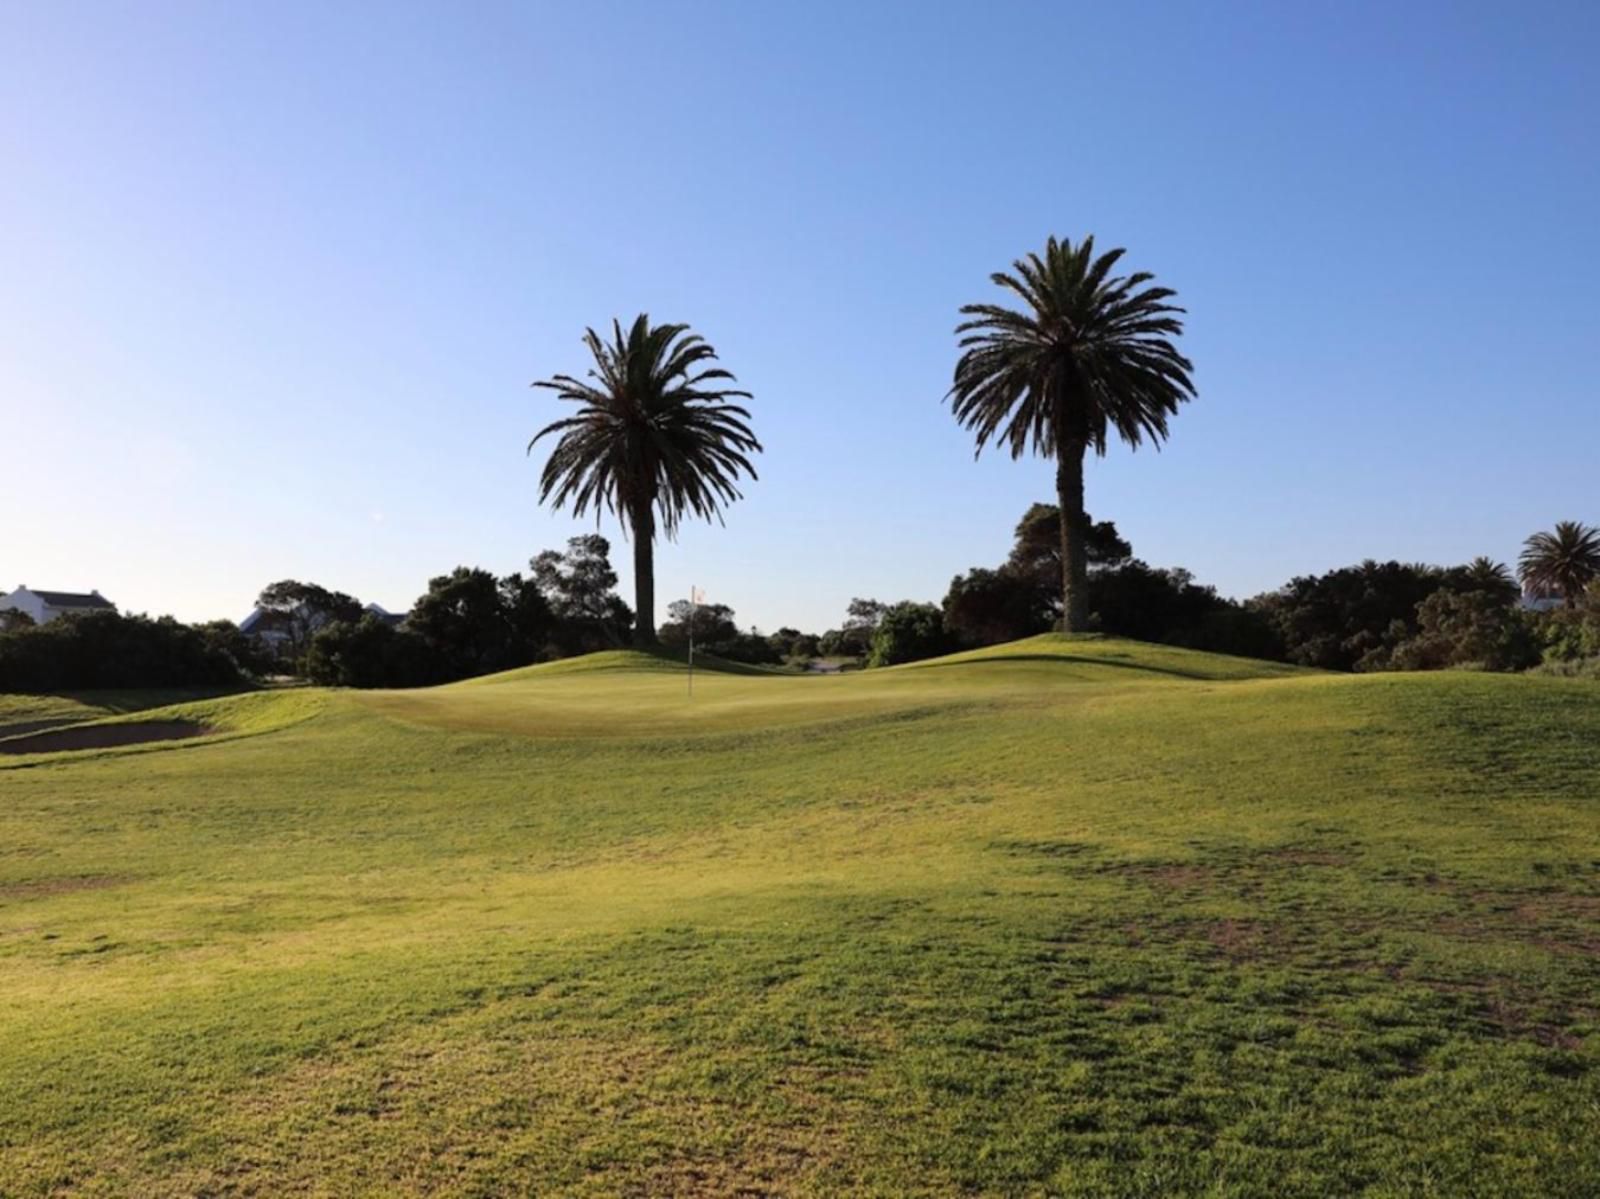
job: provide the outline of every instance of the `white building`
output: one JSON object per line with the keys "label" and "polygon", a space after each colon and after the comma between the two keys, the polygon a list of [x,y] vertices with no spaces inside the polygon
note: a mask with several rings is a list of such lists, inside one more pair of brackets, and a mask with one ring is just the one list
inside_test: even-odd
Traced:
{"label": "white building", "polygon": [[1536,591],[1524,590],[1521,597],[1521,606],[1526,610],[1537,612],[1546,612],[1554,610],[1563,606],[1565,602],[1559,593],[1546,591]]}
{"label": "white building", "polygon": [[43,625],[61,616],[95,610],[116,610],[115,606],[95,589],[87,594],[29,589],[24,583],[8,595],[0,596],[0,611],[20,611],[29,616],[36,625]]}

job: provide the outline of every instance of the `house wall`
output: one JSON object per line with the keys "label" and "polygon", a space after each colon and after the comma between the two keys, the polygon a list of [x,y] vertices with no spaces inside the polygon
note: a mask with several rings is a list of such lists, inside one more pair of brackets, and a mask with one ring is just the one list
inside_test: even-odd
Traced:
{"label": "house wall", "polygon": [[80,609],[74,608],[59,608],[48,604],[36,593],[24,588],[20,588],[6,596],[0,596],[0,611],[9,610],[19,610],[28,614],[36,625],[42,625]]}
{"label": "house wall", "polygon": [[48,608],[38,596],[24,589],[20,589],[0,599],[0,610],[19,610],[27,614],[37,624],[43,624],[60,614],[56,609]]}

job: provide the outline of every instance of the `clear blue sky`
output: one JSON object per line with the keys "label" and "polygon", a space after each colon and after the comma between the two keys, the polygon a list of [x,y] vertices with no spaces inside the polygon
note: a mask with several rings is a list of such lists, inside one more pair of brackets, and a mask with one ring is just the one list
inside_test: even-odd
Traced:
{"label": "clear blue sky", "polygon": [[[127,609],[240,618],[263,583],[293,575],[403,609],[436,573],[464,563],[504,572],[593,525],[539,509],[527,438],[562,406],[528,383],[583,366],[582,327],[640,311],[693,324],[753,392],[762,474],[722,527],[693,527],[658,552],[661,605],[694,582],[760,627],[836,625],[850,596],[939,599],[954,572],[1002,559],[1018,514],[1052,489],[1048,463],[980,460],[944,406],[959,304],[988,297],[987,275],[1054,234],[1092,233],[1181,292],[1199,390],[1162,453],[1117,451],[1089,468],[1089,503],[1154,564],[1180,564],[1236,596],[1369,556],[1442,561],[1513,556],[1524,535],[1566,517],[1599,522],[1600,5],[1575,4],[625,4],[65,4],[0,1],[0,583],[100,589]],[[628,553],[609,520],[626,596]]]}

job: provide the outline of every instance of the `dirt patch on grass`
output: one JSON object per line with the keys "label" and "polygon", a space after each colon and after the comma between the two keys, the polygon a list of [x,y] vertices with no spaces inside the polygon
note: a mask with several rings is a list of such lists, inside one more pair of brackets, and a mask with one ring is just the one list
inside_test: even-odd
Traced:
{"label": "dirt patch on grass", "polygon": [[89,750],[193,738],[208,734],[214,730],[195,722],[168,720],[68,727],[0,740],[0,754],[33,754]]}
{"label": "dirt patch on grass", "polygon": [[1112,872],[1147,883],[1171,889],[1192,890],[1213,888],[1217,881],[1217,872],[1208,866],[1171,863],[1166,864],[1132,863],[1109,868]]}
{"label": "dirt patch on grass", "polygon": [[1418,976],[1406,979],[1441,995],[1454,998],[1463,1004],[1473,1019],[1498,1036],[1529,1040],[1549,1049],[1574,1052],[1583,1048],[1583,1038],[1570,1030],[1575,1023],[1592,1025],[1600,1014],[1593,1007],[1569,1002],[1555,1002],[1515,980],[1504,978],[1465,980]]}
{"label": "dirt patch on grass", "polygon": [[1261,921],[1248,919],[1222,919],[1211,923],[1206,931],[1207,938],[1214,947],[1230,960],[1236,962],[1253,961],[1266,957],[1282,957],[1287,949],[1282,937],[1275,936],[1273,927]]}
{"label": "dirt patch on grass", "polygon": [[106,889],[121,885],[129,880],[122,876],[80,876],[55,878],[13,883],[0,883],[0,902],[37,899],[79,892]]}
{"label": "dirt patch on grass", "polygon": [[1533,923],[1564,919],[1593,922],[1600,928],[1600,897],[1574,894],[1550,893],[1532,897],[1516,906],[1515,911],[1518,918]]}
{"label": "dirt patch on grass", "polygon": [[1464,894],[1460,910],[1433,921],[1434,931],[1469,941],[1509,940],[1531,945],[1553,953],[1600,958],[1600,897],[1552,892],[1508,892],[1477,890]]}
{"label": "dirt patch on grass", "polygon": [[1434,933],[1457,940],[1477,945],[1498,942],[1510,942],[1525,945],[1532,945],[1552,952],[1557,949],[1550,939],[1540,932],[1537,925],[1516,920],[1509,909],[1490,913],[1452,914],[1437,918],[1427,927]]}
{"label": "dirt patch on grass", "polygon": [[1528,939],[1530,943],[1551,953],[1600,958],[1600,937],[1574,937],[1535,935]]}
{"label": "dirt patch on grass", "polygon": [[1260,856],[1276,863],[1293,866],[1306,866],[1335,867],[1349,865],[1353,859],[1349,854],[1325,850],[1286,847],[1263,852]]}
{"label": "dirt patch on grass", "polygon": [[1546,1048],[1574,1052],[1582,1048],[1583,1040],[1562,1025],[1540,1018],[1526,1005],[1506,996],[1491,995],[1486,997],[1480,1009],[1480,1017],[1507,1036],[1532,1040]]}

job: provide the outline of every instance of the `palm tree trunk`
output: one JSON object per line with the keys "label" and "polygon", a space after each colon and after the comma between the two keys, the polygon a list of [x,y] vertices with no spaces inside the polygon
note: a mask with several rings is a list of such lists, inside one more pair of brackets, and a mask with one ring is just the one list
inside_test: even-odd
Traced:
{"label": "palm tree trunk", "polygon": [[654,619],[654,588],[653,555],[654,522],[651,507],[645,506],[634,511],[630,520],[633,544],[635,596],[634,644],[637,648],[646,649],[653,648],[657,643]]}
{"label": "palm tree trunk", "polygon": [[1057,460],[1057,487],[1060,522],[1063,605],[1062,630],[1069,633],[1085,632],[1088,628],[1087,545],[1087,518],[1084,505],[1083,469],[1086,446],[1082,441],[1059,446]]}

